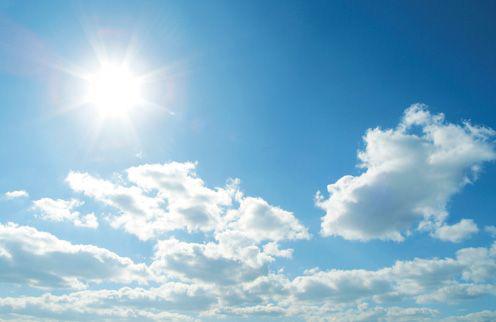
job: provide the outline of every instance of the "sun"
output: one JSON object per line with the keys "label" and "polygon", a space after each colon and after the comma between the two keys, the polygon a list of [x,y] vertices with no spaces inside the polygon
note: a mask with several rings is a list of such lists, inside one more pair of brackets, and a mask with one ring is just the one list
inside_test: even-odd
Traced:
{"label": "sun", "polygon": [[108,63],[101,66],[99,70],[87,78],[89,86],[88,101],[96,108],[98,113],[105,117],[119,117],[126,116],[134,109],[139,106],[142,101],[142,85],[139,78],[132,73],[125,65],[113,64]]}

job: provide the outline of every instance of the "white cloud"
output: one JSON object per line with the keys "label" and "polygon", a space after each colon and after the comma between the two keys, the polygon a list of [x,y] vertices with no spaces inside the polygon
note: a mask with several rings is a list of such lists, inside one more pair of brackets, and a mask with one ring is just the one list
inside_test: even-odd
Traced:
{"label": "white cloud", "polygon": [[462,283],[453,283],[436,290],[432,293],[421,295],[416,299],[420,303],[430,303],[434,302],[445,303],[452,303],[458,301],[468,300],[475,299],[485,296],[496,296],[496,285],[492,284],[484,284]]}
{"label": "white cloud", "polygon": [[477,226],[473,220],[467,219],[462,219],[459,223],[452,225],[448,225],[444,224],[436,229],[431,235],[434,237],[444,241],[456,242],[460,242],[468,238],[479,231]]}
{"label": "white cloud", "polygon": [[477,282],[489,281],[494,282],[496,277],[496,242],[489,248],[480,247],[476,248],[465,248],[458,251],[457,256],[458,262],[464,266],[463,277],[466,280]]}
{"label": "white cloud", "polygon": [[130,168],[127,171],[129,181],[147,192],[154,191],[157,193],[157,197],[167,201],[168,216],[172,217],[174,221],[185,227],[190,231],[204,230],[214,230],[221,220],[221,217],[226,207],[232,205],[237,192],[237,181],[230,181],[225,187],[211,189],[206,187],[204,182],[197,175],[195,171],[196,164],[189,162],[182,163],[176,162],[172,162],[167,164],[148,164]]}
{"label": "white cloud", "polygon": [[301,225],[291,213],[270,205],[262,199],[249,197],[240,199],[240,208],[232,209],[222,220],[226,223],[213,233],[215,241],[204,243],[191,243],[183,242],[173,238],[165,240],[159,240],[156,245],[154,259],[151,267],[158,275],[169,274],[182,279],[221,284],[230,284],[249,281],[267,273],[268,269],[267,265],[278,257],[291,257],[293,251],[289,249],[279,249],[278,241],[310,238],[306,228]]}
{"label": "white cloud", "polygon": [[442,320],[442,322],[488,322],[495,321],[496,319],[496,311],[483,310],[485,311],[475,312],[460,316],[453,316]]}
{"label": "white cloud", "polygon": [[119,213],[109,216],[110,223],[115,228],[121,228],[143,240],[155,239],[164,233],[182,229],[192,232],[200,231],[206,233],[214,232],[217,239],[222,237],[225,242],[227,236],[250,239],[252,244],[258,244],[264,241],[275,241],[303,239],[309,238],[309,234],[292,213],[271,205],[261,198],[245,197],[238,189],[239,180],[229,180],[223,188],[208,188],[195,172],[196,164],[189,162],[182,163],[173,162],[166,164],[148,164],[130,168],[126,171],[127,177],[120,184],[94,177],[86,173],[70,172],[66,180],[74,191],[82,193],[113,208],[117,209]]}
{"label": "white cloud", "polygon": [[361,321],[366,322],[370,321],[393,322],[410,322],[415,321],[430,322],[437,321],[436,317],[439,312],[434,309],[426,307],[399,307],[395,306],[389,307],[378,306],[370,307],[365,303],[361,303],[353,307],[341,308],[333,308],[326,305],[318,308],[307,308],[307,321],[338,322],[357,322]]}
{"label": "white cloud", "polygon": [[392,292],[393,286],[389,277],[382,271],[350,270],[333,270],[329,271],[309,270],[305,275],[297,277],[292,284],[296,290],[295,294],[299,299],[307,301],[325,301],[332,300],[338,303],[356,300],[364,297]]}
{"label": "white cloud", "polygon": [[291,258],[293,254],[293,250],[291,249],[280,249],[278,244],[274,242],[269,242],[271,243],[268,243],[263,246],[263,250],[267,255],[275,257],[280,257]]}
{"label": "white cloud", "polygon": [[496,237],[496,226],[488,225],[490,226],[485,226],[484,230],[488,233],[493,237]]}
{"label": "white cloud", "polygon": [[[241,253],[237,258],[225,253],[217,243],[188,243],[170,239],[158,243],[151,269],[163,276],[166,281],[158,287],[142,288],[126,287],[114,290],[89,290],[60,295],[47,294],[40,296],[0,298],[0,319],[6,314],[23,314],[27,316],[63,320],[97,320],[102,319],[121,320],[167,320],[208,317],[216,319],[238,320],[242,317],[270,316],[274,318],[337,321],[378,320],[382,321],[441,320],[436,310],[421,306],[436,303],[456,303],[486,297],[496,297],[496,243],[488,248],[465,248],[459,250],[454,258],[417,259],[397,262],[393,265],[375,270],[354,269],[350,270],[326,270],[312,269],[292,279],[282,272],[270,274],[263,263],[246,263]],[[451,317],[445,321],[463,321],[478,314],[461,317]],[[181,282],[168,282],[169,277],[178,278]],[[404,303],[417,303],[418,306],[404,307]],[[491,316],[485,313],[479,313],[483,316]]]}
{"label": "white cloud", "polygon": [[75,292],[60,296],[47,293],[40,296],[16,297],[8,297],[0,298],[0,313],[22,313],[44,318],[48,317],[60,320],[80,320],[84,321],[93,320],[134,320],[141,321],[156,320],[161,321],[194,320],[186,315],[186,313],[194,315],[209,308],[217,302],[217,295],[206,287],[202,286],[171,282],[160,286],[146,289],[125,287],[114,290],[87,290]]}
{"label": "white cloud", "polygon": [[162,240],[158,242],[155,249],[154,259],[150,267],[157,275],[167,276],[167,274],[177,277],[186,281],[195,281],[220,284],[221,285],[234,284],[255,279],[257,277],[263,275],[267,272],[267,263],[273,260],[272,257],[262,252],[255,246],[239,247],[235,251],[229,250],[226,253],[226,248],[221,245],[212,242],[203,244],[182,242],[175,239]]}
{"label": "white cloud", "polygon": [[394,300],[398,301],[409,298],[421,303],[454,299],[460,300],[489,295],[495,295],[496,257],[496,242],[491,248],[465,248],[458,251],[455,258],[437,259],[416,259],[409,261],[398,261],[392,266],[373,271],[365,270],[338,270],[322,271],[317,269],[309,270],[303,275],[295,278],[292,282],[297,297],[301,300],[316,302],[325,302],[330,300],[335,303],[351,303],[358,300],[371,300],[378,303]]}
{"label": "white cloud", "polygon": [[140,188],[133,186],[122,186],[102,179],[96,178],[86,173],[74,172],[70,172],[66,179],[70,186],[74,191],[81,192],[108,206],[117,209],[120,213],[109,216],[110,224],[115,228],[121,228],[143,240],[147,240],[156,236],[165,231],[171,231],[180,227],[168,217],[165,210],[166,204],[164,200],[151,196],[147,196]]}
{"label": "white cloud", "polygon": [[20,226],[13,223],[0,224],[0,281],[4,283],[11,283],[36,287],[64,287],[79,288],[91,283],[109,282],[124,283],[138,282],[145,283],[149,277],[147,268],[142,264],[135,264],[131,259],[119,256],[111,251],[91,245],[78,245],[59,239],[53,235],[27,226]]}
{"label": "white cloud", "polygon": [[27,191],[23,190],[15,190],[13,191],[9,191],[4,193],[5,198],[9,200],[20,198],[25,198],[29,197],[29,195]]}
{"label": "white cloud", "polygon": [[[496,244],[488,248],[466,248],[459,250],[454,258],[415,259],[408,261],[397,261],[394,265],[374,270],[355,269],[349,270],[329,270],[309,269],[304,274],[291,279],[283,273],[266,273],[257,272],[252,275],[234,276],[245,272],[246,266],[240,263],[237,270],[225,263],[226,259],[214,244],[186,244],[176,240],[163,244],[161,252],[166,255],[158,260],[170,257],[175,259],[173,265],[167,264],[163,267],[163,272],[179,272],[185,280],[211,283],[218,289],[219,305],[209,311],[216,315],[226,315],[295,317],[299,316],[312,320],[319,318],[326,321],[356,320],[357,312],[353,307],[358,303],[363,303],[360,315],[367,321],[380,317],[383,321],[409,321],[417,317],[435,315],[435,311],[428,308],[414,307],[403,310],[395,305],[403,303],[417,303],[423,305],[449,302],[454,303],[486,297],[496,297],[495,278],[496,274]],[[207,276],[206,272],[218,271],[218,275]],[[226,283],[224,275],[232,279]]]}
{"label": "white cloud", "polygon": [[165,165],[145,165],[127,169],[129,185],[125,186],[101,179],[96,178],[86,173],[72,172],[68,175],[66,180],[74,191],[80,192],[118,210],[118,214],[109,217],[111,225],[116,228],[122,228],[144,240],[155,238],[165,232],[181,229],[185,229],[190,232],[197,231],[212,231],[219,225],[224,208],[233,202],[234,186],[228,185],[224,188],[210,189],[205,187],[203,181],[196,176],[194,163],[181,163],[173,162]]}
{"label": "white cloud", "polygon": [[47,293],[41,296],[15,297],[8,297],[0,298],[0,314],[23,314],[42,319],[46,319],[86,321],[106,320],[143,321],[193,321],[194,319],[184,314],[193,315],[197,312],[206,310],[218,301],[215,294],[205,287],[178,283],[168,283],[155,288],[144,289],[126,287],[114,290],[90,290],[80,291],[58,296]]}
{"label": "white cloud", "polygon": [[414,105],[406,110],[402,120],[397,128],[384,130],[377,128],[368,130],[364,137],[365,149],[358,154],[361,168],[366,169],[361,175],[355,176],[347,175],[327,187],[330,196],[327,198],[318,192],[315,203],[327,213],[322,219],[322,236],[340,236],[346,239],[366,241],[372,239],[378,239],[402,241],[418,223],[422,229],[431,229],[441,226],[448,215],[446,207],[449,200],[467,184],[476,180],[482,163],[494,160],[496,156],[492,139],[495,135],[494,130],[469,124],[457,125],[446,122],[442,114],[433,115],[423,105]]}
{"label": "white cloud", "polygon": [[[246,196],[239,190],[239,180],[228,181],[224,187],[210,188],[196,173],[196,164],[172,162],[165,164],[150,164],[129,168],[123,176],[116,175],[112,180],[101,179],[87,173],[72,172],[65,178],[71,189],[108,207],[112,213],[107,217],[112,226],[154,243],[153,255],[142,265],[98,246],[74,244],[33,228],[11,224],[0,224],[0,283],[10,283],[20,295],[25,288],[36,287],[30,296],[0,296],[0,320],[110,320],[115,321],[214,320],[267,319],[325,321],[438,321],[444,318],[433,308],[443,302],[462,306],[477,299],[492,300],[496,297],[496,243],[489,247],[463,248],[450,258],[418,258],[397,261],[379,269],[306,269],[297,253],[292,271],[286,274],[277,258],[293,259],[294,249],[281,247],[287,242],[311,238],[310,234],[292,212],[270,204],[262,198]],[[446,204],[454,193],[477,176],[481,162],[494,158],[493,146],[487,139],[494,134],[491,130],[466,124],[462,126],[447,124],[441,115],[433,115],[418,106],[407,111],[400,125],[394,130],[370,130],[365,139],[368,147],[359,155],[366,170],[361,176],[345,176],[329,188],[331,197],[318,199],[318,204],[327,211],[323,228],[349,239],[365,240],[375,238],[402,240],[416,224],[436,238],[458,242],[479,231],[473,220],[465,219],[453,225],[447,225]],[[43,198],[33,203],[44,219],[82,224],[85,219],[77,210],[84,201]],[[457,317],[448,317],[446,321],[491,320],[495,312],[483,311]],[[40,294],[39,288],[88,288],[75,292],[59,289],[53,294]],[[452,151],[450,139],[458,134],[459,151]],[[185,241],[170,236],[174,230],[177,238],[193,232]],[[339,217],[328,219],[331,210],[338,210]],[[323,249],[306,249],[319,255]],[[141,249],[151,243],[139,243]]]}
{"label": "white cloud", "polygon": [[307,239],[310,237],[306,228],[302,225],[298,221],[291,212],[286,211],[280,208],[269,205],[265,200],[258,198],[246,197],[241,200],[239,208],[231,210],[228,215],[228,230],[235,231],[257,242],[268,240],[273,241]]}
{"label": "white cloud", "polygon": [[91,213],[83,215],[80,212],[73,210],[85,204],[83,202],[76,199],[67,200],[59,199],[44,198],[33,201],[33,208],[41,212],[41,219],[57,222],[68,221],[72,223],[76,226],[88,228],[97,228],[99,224],[95,215]]}

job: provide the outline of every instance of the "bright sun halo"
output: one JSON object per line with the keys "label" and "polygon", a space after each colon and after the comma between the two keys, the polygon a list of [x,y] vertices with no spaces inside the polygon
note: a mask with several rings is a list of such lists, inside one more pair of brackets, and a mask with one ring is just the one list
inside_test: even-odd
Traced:
{"label": "bright sun halo", "polygon": [[125,116],[134,108],[139,105],[142,99],[141,94],[141,84],[139,78],[132,74],[130,70],[124,66],[110,64],[106,64],[97,72],[89,77],[89,100],[103,116]]}

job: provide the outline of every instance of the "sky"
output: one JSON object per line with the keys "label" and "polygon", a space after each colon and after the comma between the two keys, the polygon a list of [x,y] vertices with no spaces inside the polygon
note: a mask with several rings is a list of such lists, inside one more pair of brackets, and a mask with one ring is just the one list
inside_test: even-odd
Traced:
{"label": "sky", "polygon": [[492,321],[496,320],[496,203],[493,198],[496,187],[496,89],[496,27],[494,2],[373,1],[0,1],[0,295],[0,321]]}

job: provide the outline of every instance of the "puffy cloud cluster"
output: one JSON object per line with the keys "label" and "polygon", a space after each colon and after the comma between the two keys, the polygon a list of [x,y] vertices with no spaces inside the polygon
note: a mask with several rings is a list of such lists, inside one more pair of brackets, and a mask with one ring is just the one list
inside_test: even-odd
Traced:
{"label": "puffy cloud cluster", "polygon": [[[267,265],[277,257],[291,257],[292,249],[279,249],[280,241],[308,239],[310,236],[307,230],[292,213],[270,204],[261,198],[247,197],[238,189],[239,180],[229,180],[224,188],[208,188],[195,172],[196,164],[189,162],[184,163],[172,162],[167,164],[150,164],[129,168],[126,172],[126,177],[121,179],[118,183],[94,177],[86,173],[71,172],[66,179],[72,189],[105,204],[116,212],[108,217],[111,225],[115,228],[121,228],[143,240],[158,239],[154,261],[152,266],[155,271],[181,278],[228,283],[254,278],[267,270]],[[189,232],[200,232],[213,236],[213,240],[203,244],[181,242],[175,239],[159,240],[163,234],[175,230],[185,230]]]}
{"label": "puffy cloud cluster", "polygon": [[36,210],[41,212],[41,219],[57,222],[68,221],[72,223],[76,226],[90,228],[98,228],[98,221],[95,214],[91,213],[84,215],[74,209],[83,205],[84,203],[76,199],[66,200],[60,199],[42,198],[33,202],[33,208]]}
{"label": "puffy cloud cluster", "polygon": [[156,245],[154,258],[151,268],[158,275],[169,275],[177,277],[185,281],[194,281],[219,284],[223,285],[228,284],[234,284],[255,279],[257,277],[263,275],[267,272],[266,264],[273,258],[260,251],[258,247],[254,246],[242,247],[224,252],[223,246],[216,243],[188,243],[179,241],[175,239],[161,240]]}
{"label": "puffy cloud cluster", "polygon": [[[57,222],[67,221],[79,226],[96,228],[99,224],[93,214],[82,215],[79,209],[94,202],[104,205],[108,223],[114,228],[138,237],[141,248],[153,244],[152,255],[139,263],[103,248],[91,245],[78,245],[32,227],[8,223],[0,223],[0,282],[16,289],[15,295],[0,295],[0,320],[35,321],[65,320],[78,321],[96,320],[129,321],[229,320],[251,319],[329,321],[492,321],[496,316],[496,311],[484,310],[451,317],[438,304],[447,304],[462,307],[471,301],[493,301],[496,296],[496,242],[488,247],[460,248],[453,257],[400,260],[378,269],[323,269],[298,266],[287,274],[283,269],[275,270],[278,258],[291,259],[294,250],[282,247],[287,243],[309,239],[310,234],[293,213],[271,204],[259,197],[245,196],[239,188],[239,180],[230,180],[222,187],[209,188],[196,173],[197,163],[170,162],[163,164],[147,164],[127,169],[124,174],[105,179],[83,172],[71,171],[65,180],[78,197],[68,200],[45,198],[33,201],[33,207],[41,219]],[[328,187],[329,197],[318,194],[317,205],[326,211],[322,224],[322,233],[356,240],[385,239],[400,241],[416,227],[441,240],[460,242],[480,230],[472,219],[464,219],[448,225],[447,203],[455,193],[476,179],[482,164],[496,158],[492,139],[495,134],[492,130],[467,123],[456,125],[445,122],[443,115],[431,115],[424,106],[416,105],[405,111],[402,121],[394,130],[370,129],[364,138],[366,147],[359,155],[364,172],[357,176],[345,176]],[[492,225],[484,229],[491,234],[496,230]],[[24,288],[29,290],[28,295],[22,296]]]}
{"label": "puffy cloud cluster", "polygon": [[338,321],[434,321],[443,320],[432,306],[437,303],[465,304],[477,299],[492,299],[496,294],[496,243],[488,248],[465,248],[459,250],[454,258],[445,258],[417,259],[406,261],[397,261],[394,265],[375,270],[356,269],[344,270],[333,269],[329,270],[310,269],[292,279],[281,273],[270,273],[223,292],[217,313],[245,315],[264,314],[270,316],[302,317],[309,320]]}
{"label": "puffy cloud cluster", "polygon": [[244,197],[238,188],[239,180],[229,180],[224,188],[208,188],[195,172],[196,164],[189,162],[182,163],[173,162],[165,164],[148,164],[127,169],[127,184],[120,184],[94,177],[87,173],[71,172],[66,179],[72,189],[107,205],[119,212],[109,217],[111,225],[116,228],[122,228],[143,240],[154,239],[166,232],[182,229],[192,232],[219,232],[227,230],[236,230],[241,234],[258,242],[265,240],[277,241],[287,239],[297,239],[308,238],[308,232],[291,213],[270,205],[261,198]]}
{"label": "puffy cloud cluster", "polygon": [[435,301],[441,302],[454,301],[458,299],[495,295],[496,269],[496,243],[489,248],[466,248],[458,251],[455,258],[435,259],[416,259],[409,261],[398,261],[392,266],[373,271],[363,270],[332,270],[328,271],[310,270],[303,275],[295,278],[293,285],[296,290],[295,294],[299,299],[314,301],[325,301],[329,299],[338,303],[369,299],[379,303],[388,301],[393,298],[397,301],[403,299],[410,298],[419,303],[425,303]]}
{"label": "puffy cloud cluster", "polygon": [[448,216],[447,202],[466,185],[476,180],[482,164],[496,158],[493,140],[496,132],[488,128],[472,125],[466,121],[462,126],[446,122],[443,114],[432,115],[423,105],[416,104],[407,109],[399,125],[394,129],[384,129],[377,128],[368,130],[364,137],[365,147],[358,155],[363,173],[357,176],[347,175],[327,187],[329,194],[327,198],[319,192],[315,203],[327,213],[322,219],[321,233],[325,236],[340,236],[346,239],[363,241],[374,239],[402,241],[415,227],[431,232],[432,236],[451,241],[459,241],[476,232],[477,228],[473,222],[464,220],[453,226],[446,226],[445,221]]}
{"label": "puffy cloud cluster", "polygon": [[289,212],[274,206],[269,205],[267,202],[260,198],[247,197],[241,199],[239,208],[231,210],[227,216],[227,226],[226,230],[257,242],[265,241],[269,240],[275,242],[285,240],[309,239],[309,235],[305,227]]}
{"label": "puffy cloud cluster", "polygon": [[163,260],[160,256],[170,256],[162,273],[172,272],[183,281],[177,282],[165,281],[156,287],[124,287],[112,290],[88,290],[59,295],[46,294],[38,296],[0,298],[0,316],[12,314],[63,320],[111,319],[116,320],[172,320],[210,317],[237,320],[243,316],[269,316],[273,318],[336,321],[464,321],[470,319],[484,321],[483,317],[493,316],[489,310],[465,316],[441,318],[438,311],[431,306],[436,303],[466,303],[475,299],[492,298],[496,297],[496,243],[488,248],[461,248],[453,258],[416,259],[407,261],[397,261],[394,265],[376,270],[353,269],[349,270],[329,270],[309,269],[302,275],[292,278],[281,272],[246,271],[247,266],[226,265],[223,258],[208,244],[185,243],[175,240],[169,240],[158,245],[150,272],[155,269],[154,264]]}
{"label": "puffy cloud cluster", "polygon": [[215,295],[208,289],[204,287],[177,283],[167,283],[158,287],[145,289],[128,287],[112,290],[90,290],[80,291],[58,296],[47,293],[41,296],[15,297],[8,297],[0,298],[0,316],[29,316],[44,319],[87,321],[92,320],[154,321],[195,321],[189,315],[193,312],[198,312],[208,309],[216,300]]}

